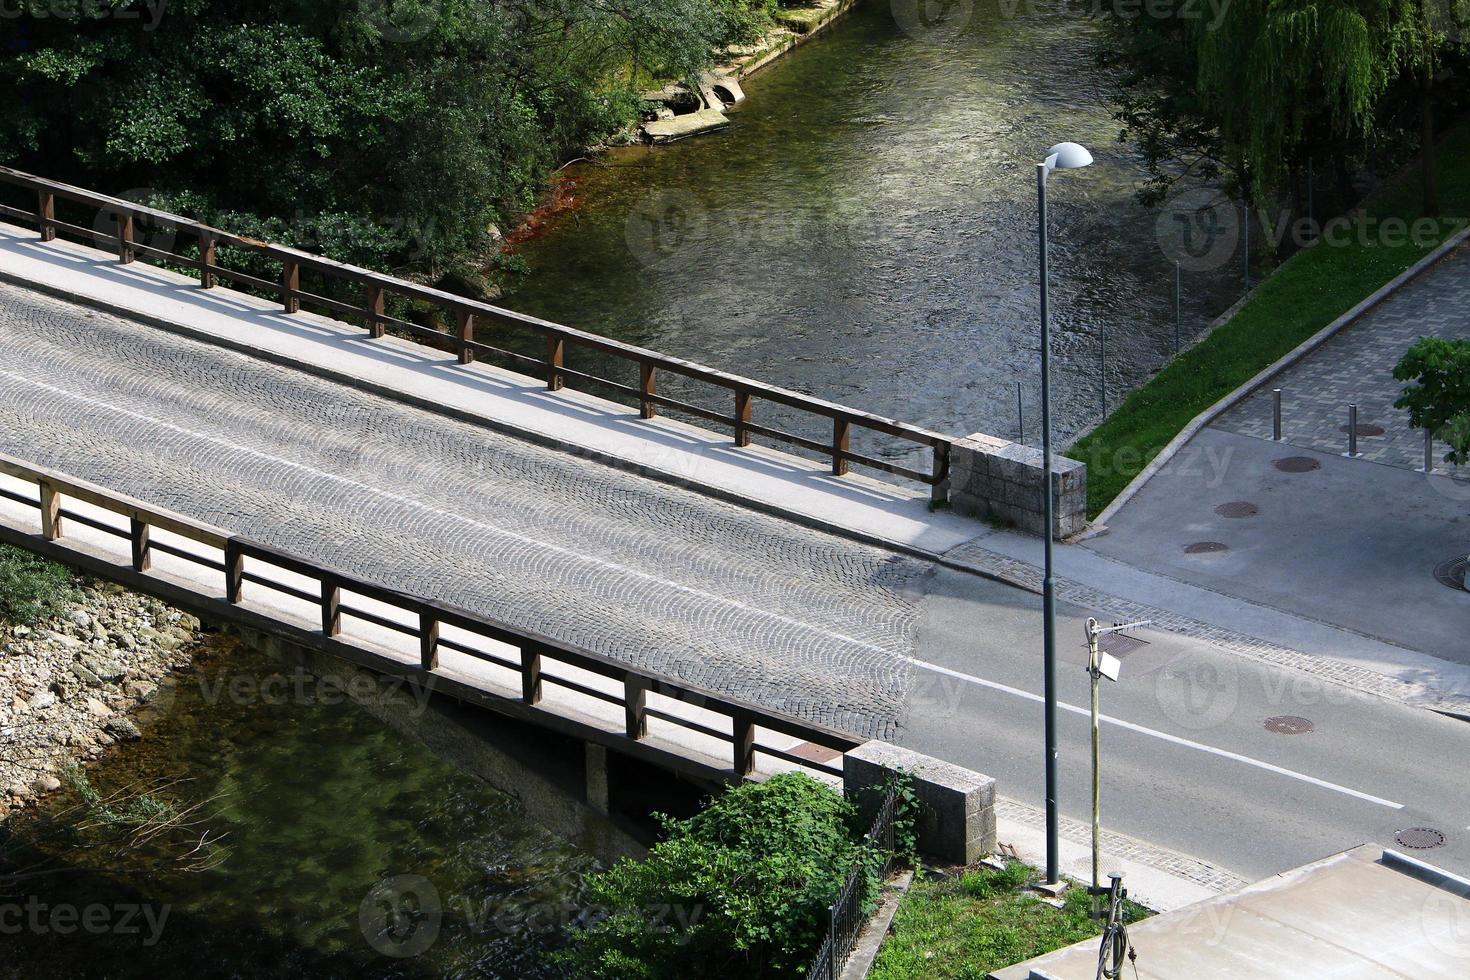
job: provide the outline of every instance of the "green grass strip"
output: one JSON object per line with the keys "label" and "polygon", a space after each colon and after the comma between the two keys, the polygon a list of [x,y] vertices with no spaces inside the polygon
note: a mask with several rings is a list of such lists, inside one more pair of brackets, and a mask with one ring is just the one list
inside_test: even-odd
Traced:
{"label": "green grass strip", "polygon": [[1416,169],[1375,197],[1355,222],[1294,255],[1257,289],[1245,305],[1203,341],[1171,362],[1150,381],[1130,394],[1106,421],[1067,450],[1067,455],[1088,464],[1088,515],[1095,518],[1192,419],[1323,328],[1433,250],[1470,221],[1470,127],[1469,123],[1457,126],[1443,141],[1438,159],[1440,218],[1421,221],[1421,183]]}
{"label": "green grass strip", "polygon": [[[1040,880],[1039,871],[1013,861],[1005,871],[982,869],[956,877],[926,877],[914,883],[897,910],[891,934],[886,938],[868,977],[873,980],[978,980],[993,971],[1094,936],[1101,933],[1101,923],[1089,918],[1090,900],[1085,888],[1075,887],[1066,892],[1063,909],[1054,908],[1024,890],[1027,881]],[[1150,912],[1129,901],[1127,922],[1137,922]]]}

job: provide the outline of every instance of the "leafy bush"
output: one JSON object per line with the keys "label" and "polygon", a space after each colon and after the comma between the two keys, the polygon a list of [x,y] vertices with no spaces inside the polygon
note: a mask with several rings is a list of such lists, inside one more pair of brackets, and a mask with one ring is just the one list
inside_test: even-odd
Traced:
{"label": "leafy bush", "polygon": [[1408,383],[1401,398],[1395,402],[1395,407],[1408,409],[1412,426],[1434,430],[1435,437],[1450,443],[1450,452],[1446,454],[1446,461],[1458,464],[1470,462],[1470,340],[1422,337],[1405,354],[1394,370],[1394,378]]}
{"label": "leafy bush", "polygon": [[667,837],[641,861],[626,860],[589,880],[590,901],[609,910],[609,915],[579,933],[576,946],[566,957],[582,976],[614,978],[748,978],[790,975],[806,967],[826,926],[825,909],[836,899],[848,871],[863,854],[852,803],[805,774],[792,773],[732,788],[687,821],[661,817]]}
{"label": "leafy bush", "polygon": [[27,624],[43,618],[58,615],[75,595],[70,576],[66,569],[7,545],[0,545],[0,622]]}

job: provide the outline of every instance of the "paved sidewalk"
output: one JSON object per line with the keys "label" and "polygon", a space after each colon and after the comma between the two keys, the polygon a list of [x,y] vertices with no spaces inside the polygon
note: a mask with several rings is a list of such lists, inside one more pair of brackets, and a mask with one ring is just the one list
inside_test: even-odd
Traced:
{"label": "paved sidewalk", "polygon": [[[1268,440],[1272,437],[1272,388],[1282,388],[1283,442],[1328,453],[1346,453],[1348,405],[1357,403],[1360,434],[1357,448],[1366,460],[1407,469],[1423,468],[1424,432],[1410,427],[1407,411],[1393,407],[1404,386],[1393,379],[1393,369],[1406,351],[1420,337],[1470,338],[1470,246],[1467,242],[1434,265],[1215,421],[1213,428]],[[1446,446],[1435,444],[1436,470],[1449,471],[1442,461]]]}

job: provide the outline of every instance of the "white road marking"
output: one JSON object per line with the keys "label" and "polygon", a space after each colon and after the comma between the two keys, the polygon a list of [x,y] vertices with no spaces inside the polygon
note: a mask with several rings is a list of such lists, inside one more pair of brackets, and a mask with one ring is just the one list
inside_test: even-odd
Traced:
{"label": "white road marking", "polygon": [[221,437],[193,430],[86,395],[0,369],[0,377],[26,384],[98,408],[166,429],[177,434],[187,436],[325,479],[483,531],[547,550],[574,561],[597,566],[625,575],[635,577],[684,594],[737,609],[752,616],[768,620],[891,657],[902,657],[897,650],[868,642],[775,612],[755,607],[727,596],[717,595],[598,557],[584,554],[549,542],[435,507],[414,499],[240,444]]}
{"label": "white road marking", "polygon": [[[1100,721],[1175,744],[1255,767],[1396,810],[1405,808],[1403,804],[1382,798],[1263,761],[1156,730],[1104,714],[1099,714]],[[917,667],[1039,703],[1045,701],[1041,695],[909,657],[909,662]],[[1058,701],[1059,709],[1090,718],[1090,709]]]}
{"label": "white road marking", "polygon": [[[543,548],[577,561],[598,565],[625,575],[636,577],[685,594],[733,607],[756,617],[772,620],[890,656],[895,651],[801,621],[646,573],[621,564],[590,556],[535,538],[427,505],[422,502],[202,432],[195,431],[88,396],[0,369],[0,376],[125,416],[323,478],[495,534]],[[1275,765],[1101,714],[1101,721],[1179,745],[1226,758],[1391,808],[1402,809],[1400,804]],[[910,657],[903,658],[915,666],[1037,702],[1044,700],[1039,695]],[[1059,701],[1060,709],[1087,716],[1089,710]]]}

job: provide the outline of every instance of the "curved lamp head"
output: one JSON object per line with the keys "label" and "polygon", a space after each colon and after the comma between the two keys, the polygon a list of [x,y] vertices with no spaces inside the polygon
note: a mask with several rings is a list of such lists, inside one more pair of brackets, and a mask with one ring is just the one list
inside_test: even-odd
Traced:
{"label": "curved lamp head", "polygon": [[1093,157],[1085,147],[1073,142],[1062,142],[1051,147],[1047,152],[1045,162],[1048,169],[1073,169],[1089,166],[1093,161]]}

